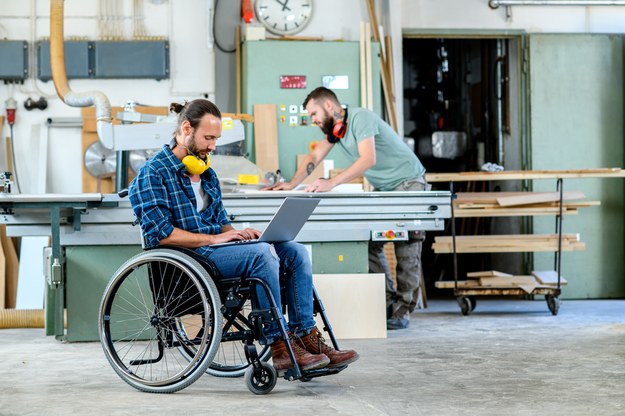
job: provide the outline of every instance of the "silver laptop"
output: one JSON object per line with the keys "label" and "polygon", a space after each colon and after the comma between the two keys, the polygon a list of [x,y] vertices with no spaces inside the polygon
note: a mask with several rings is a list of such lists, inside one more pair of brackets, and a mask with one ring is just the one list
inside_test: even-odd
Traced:
{"label": "silver laptop", "polygon": [[233,241],[222,243],[213,244],[209,247],[217,247],[264,242],[274,243],[290,241],[294,240],[320,201],[320,198],[309,198],[287,197],[283,202],[261,235],[258,239]]}

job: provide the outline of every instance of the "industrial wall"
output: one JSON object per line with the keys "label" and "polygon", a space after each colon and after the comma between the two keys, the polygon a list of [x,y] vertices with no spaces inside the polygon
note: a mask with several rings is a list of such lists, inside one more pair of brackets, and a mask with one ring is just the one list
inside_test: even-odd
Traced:
{"label": "industrial wall", "polygon": [[[210,17],[215,10],[215,0],[146,0],[142,3],[147,35],[167,38],[171,46],[171,79],[162,81],[148,80],[74,80],[69,83],[74,91],[101,90],[108,95],[113,105],[123,105],[128,99],[151,105],[165,105],[171,101],[207,95],[215,100],[225,111],[234,111],[234,56],[217,51],[213,43]],[[625,33],[625,7],[513,7],[511,17],[507,17],[505,8],[490,9],[486,0],[384,0],[377,2],[381,21],[393,37],[398,117],[402,119],[401,35],[403,30],[471,31],[478,32],[520,30],[532,33]],[[80,110],[66,106],[56,99],[52,83],[28,80],[24,85],[0,85],[0,109],[4,114],[5,100],[11,96],[18,101],[17,123],[14,128],[19,175],[23,192],[80,192],[80,128],[45,128],[47,118],[79,116]],[[355,41],[359,40],[359,23],[368,18],[365,0],[317,0],[315,15],[309,26],[299,33],[303,36],[320,36],[327,40],[342,39]],[[49,36],[49,0],[31,0],[20,2],[3,2],[0,14],[0,36],[5,39],[35,41]],[[130,0],[95,1],[65,0],[65,35],[97,40],[99,23],[96,16],[102,4],[117,4],[123,11],[124,38],[132,38],[132,4]],[[217,1],[218,18],[216,29],[217,37],[225,47],[234,45],[234,28],[239,22],[239,1]],[[49,98],[48,110],[27,112],[22,105],[27,98],[37,99],[41,96]],[[42,135],[50,134],[47,158],[37,154]],[[0,156],[0,170],[6,167],[5,158]],[[6,125],[2,137],[7,135]]]}
{"label": "industrial wall", "polygon": [[[379,20],[392,37],[398,118],[403,120],[402,64],[401,33],[468,34],[517,34],[565,36],[576,35],[578,42],[561,42],[548,38],[530,42],[531,59],[551,57],[540,53],[547,47],[561,51],[573,74],[565,85],[584,85],[583,94],[572,101],[569,91],[552,87],[562,81],[557,72],[566,69],[560,64],[555,73],[547,60],[532,62],[530,108],[533,169],[623,166],[623,124],[622,41],[609,41],[625,34],[625,6],[517,6],[492,10],[486,0],[377,0]],[[147,35],[168,39],[171,46],[170,66],[172,78],[165,80],[73,80],[69,82],[74,91],[100,90],[106,93],[115,107],[130,100],[149,105],[166,105],[170,102],[203,96],[214,99],[224,111],[235,111],[235,85],[234,54],[217,51],[212,34],[212,13],[217,13],[216,36],[226,49],[234,47],[234,28],[240,24],[238,0],[145,0],[141,2]],[[46,119],[80,117],[80,109],[67,107],[56,98],[52,84],[29,79],[22,85],[0,85],[0,114],[4,114],[5,102],[11,96],[19,103],[14,133],[18,172],[22,192],[81,192],[81,132],[79,127],[46,128]],[[618,180],[583,183],[589,199],[603,199],[606,204],[591,216],[565,222],[565,231],[601,232],[589,240],[589,251],[567,255],[568,279],[583,282],[569,291],[572,297],[620,296],[624,293],[623,283],[609,283],[625,273],[623,257],[622,183]],[[365,0],[315,0],[316,10],[311,23],[298,35],[358,41],[360,21],[368,20]],[[18,2],[2,2],[0,13],[0,38],[26,41],[32,43],[49,35],[49,1],[31,0]],[[94,1],[66,0],[65,36],[98,40],[101,21],[95,18],[102,8],[116,6],[123,11],[118,19],[125,38],[132,38],[133,2],[129,0]],[[26,111],[22,105],[27,98],[37,99],[45,96],[50,104],[45,111]],[[559,123],[571,120],[585,127],[556,131],[544,113]],[[8,135],[6,123],[0,141],[0,170],[6,169],[4,137]],[[600,108],[609,108],[611,117],[592,121]],[[556,159],[548,154],[563,148],[567,149],[566,158]],[[536,230],[548,232],[553,229],[552,224],[536,222]],[[538,257],[538,264],[545,265],[551,261]],[[579,42],[589,47],[578,51]],[[593,65],[585,68],[586,56]],[[574,150],[592,148],[592,153]],[[589,274],[602,275],[599,280]]]}

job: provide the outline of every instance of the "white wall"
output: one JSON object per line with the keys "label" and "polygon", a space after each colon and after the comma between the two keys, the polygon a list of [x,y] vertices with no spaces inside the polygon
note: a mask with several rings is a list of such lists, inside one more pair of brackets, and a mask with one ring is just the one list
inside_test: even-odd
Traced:
{"label": "white wall", "polygon": [[[69,80],[72,91],[80,92],[98,90],[105,93],[113,106],[119,106],[130,100],[149,105],[165,106],[172,102],[205,95],[214,98],[215,83],[214,76],[214,53],[209,42],[208,9],[210,4],[204,0],[184,0],[166,1],[161,4],[144,0],[145,25],[148,35],[170,39],[170,64],[171,78],[163,81],[149,80]],[[40,129],[45,129],[45,121],[49,118],[80,117],[80,109],[67,106],[56,97],[52,82],[35,81],[31,78],[22,85],[0,85],[0,114],[5,114],[5,101],[12,96],[18,103],[18,107],[14,135],[17,166],[21,191],[25,193],[36,193],[41,191],[40,183],[45,182],[45,175],[51,180],[46,191],[66,193],[81,192],[81,132],[79,128],[69,129],[54,129],[50,132],[48,166],[44,171],[40,162]],[[35,41],[49,36],[49,0],[32,0],[16,2],[3,1],[0,16],[0,36],[12,40],[26,40],[33,45]],[[98,0],[65,0],[65,37],[80,37],[92,40],[99,40],[97,15]],[[125,17],[123,38],[132,40],[132,0],[120,0]],[[37,100],[41,96],[48,98],[48,108],[44,111],[36,110],[26,111],[22,105],[27,97]],[[9,130],[5,122],[0,148],[0,170],[6,170],[5,144],[4,137],[8,136]],[[31,56],[31,74],[36,72],[32,47]],[[106,0],[110,4],[116,0]]]}
{"label": "white wall", "polygon": [[[392,35],[398,119],[402,119],[403,110],[401,37],[404,30],[485,32],[513,30],[530,32],[579,33],[625,33],[625,7],[516,6],[512,8],[512,18],[507,18],[504,6],[495,11],[488,7],[488,0],[378,0],[379,21],[385,25],[387,34]],[[227,65],[220,71],[218,66],[215,80],[215,52],[210,48],[207,10],[214,0],[167,0],[163,2],[144,0],[147,30],[150,35],[167,37],[171,44],[171,79],[159,82],[150,80],[74,80],[69,83],[74,91],[100,90],[107,94],[113,105],[122,105],[128,100],[154,105],[166,105],[170,102],[207,94],[212,98],[218,84],[222,95],[233,94],[235,84],[233,67]],[[39,134],[35,130],[50,117],[79,117],[80,109],[69,107],[51,97],[47,111],[27,111],[22,107],[26,97],[36,99],[43,94],[54,97],[53,84],[29,81],[22,86],[0,85],[0,114],[4,114],[5,100],[12,95],[19,103],[15,133],[17,157],[22,192],[34,192],[43,174],[53,178],[47,192],[80,192],[81,154],[73,148],[79,144],[80,129],[53,130],[49,142],[49,165],[45,173],[39,167]],[[359,24],[368,19],[365,0],[316,0],[313,21],[299,34],[303,36],[321,36],[327,40],[341,39],[355,41],[359,40]],[[49,0],[3,1],[0,13],[0,37],[33,41],[49,35]],[[96,40],[98,34],[96,17],[98,0],[66,0],[65,36],[81,36]],[[105,0],[123,4],[126,16],[131,16],[132,0]],[[0,139],[0,169],[6,169],[5,144]],[[224,25],[227,32],[218,34],[228,39],[235,37],[230,25]],[[232,7],[233,0],[220,0],[220,7]],[[130,36],[130,19],[125,19],[126,35]],[[228,111],[233,111],[231,99],[225,99]],[[6,123],[2,138],[8,134]]]}

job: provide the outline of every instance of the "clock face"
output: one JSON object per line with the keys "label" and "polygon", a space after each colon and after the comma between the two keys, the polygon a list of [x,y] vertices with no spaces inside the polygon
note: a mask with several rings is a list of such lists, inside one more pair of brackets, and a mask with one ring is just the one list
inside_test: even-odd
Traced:
{"label": "clock face", "polygon": [[257,18],[270,32],[281,35],[293,34],[302,30],[309,21],[312,15],[313,4],[313,0],[256,0],[255,7]]}

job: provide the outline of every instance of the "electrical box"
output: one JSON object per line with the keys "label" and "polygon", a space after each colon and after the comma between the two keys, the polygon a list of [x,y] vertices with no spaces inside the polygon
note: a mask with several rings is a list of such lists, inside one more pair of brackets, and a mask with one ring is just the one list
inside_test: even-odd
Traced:
{"label": "electrical box", "polygon": [[28,76],[28,45],[26,41],[20,41],[2,40],[0,43],[0,80],[7,81],[24,81]]}
{"label": "electrical box", "polygon": [[114,78],[163,79],[169,78],[169,41],[164,41],[95,41],[94,72],[95,78]]}
{"label": "electrical box", "polygon": [[[66,71],[68,79],[82,79],[91,77],[92,71],[92,58],[90,58],[90,52],[93,48],[93,42],[83,41],[65,41],[64,50]],[[37,77],[43,81],[48,81],[52,79],[50,59],[50,41],[39,41],[37,44]]]}

